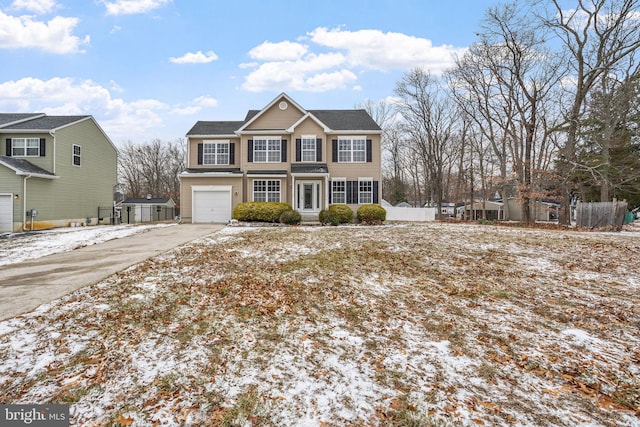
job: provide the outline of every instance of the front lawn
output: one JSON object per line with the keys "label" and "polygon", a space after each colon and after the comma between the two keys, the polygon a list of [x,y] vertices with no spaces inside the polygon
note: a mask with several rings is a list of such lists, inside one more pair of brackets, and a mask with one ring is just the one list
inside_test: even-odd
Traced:
{"label": "front lawn", "polygon": [[640,235],[529,230],[491,226],[430,223],[376,227],[324,227],[230,228],[179,248],[26,314],[0,323],[0,403],[70,403],[73,425],[199,425],[314,426],[603,425],[640,425],[640,259],[637,254]]}

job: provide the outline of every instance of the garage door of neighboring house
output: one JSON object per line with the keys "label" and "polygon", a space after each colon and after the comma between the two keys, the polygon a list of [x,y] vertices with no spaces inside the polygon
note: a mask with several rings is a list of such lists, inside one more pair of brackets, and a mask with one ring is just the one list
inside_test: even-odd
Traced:
{"label": "garage door of neighboring house", "polygon": [[13,231],[13,195],[9,194],[0,194],[0,232],[9,232]]}
{"label": "garage door of neighboring house", "polygon": [[197,223],[227,223],[231,218],[232,214],[231,207],[232,207],[231,196],[232,189],[231,186],[211,186],[195,187],[192,187],[193,204],[192,222]]}

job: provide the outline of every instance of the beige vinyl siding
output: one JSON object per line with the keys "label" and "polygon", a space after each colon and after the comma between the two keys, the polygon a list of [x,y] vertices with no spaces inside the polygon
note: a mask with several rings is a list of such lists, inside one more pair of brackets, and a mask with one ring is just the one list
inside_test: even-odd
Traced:
{"label": "beige vinyl siding", "polygon": [[192,186],[232,186],[232,209],[234,209],[239,203],[243,201],[243,180],[241,176],[233,177],[186,177],[182,176],[180,180],[180,215],[182,220],[186,222],[191,222],[192,218]]}
{"label": "beige vinyl siding", "polygon": [[381,181],[381,144],[379,135],[363,135],[368,139],[372,139],[372,162],[354,163],[341,163],[332,161],[332,140],[338,139],[338,135],[329,135],[326,151],[329,172],[331,176],[344,177],[350,180],[354,180],[360,177],[370,177],[377,181]]}
{"label": "beige vinyl siding", "polygon": [[293,206],[292,200],[290,195],[291,191],[290,190],[291,182],[287,175],[283,175],[279,176],[273,175],[265,176],[247,175],[245,180],[246,190],[247,197],[245,201],[253,201],[253,184],[254,180],[280,180],[280,202],[292,204]]}
{"label": "beige vinyl siding", "polygon": [[266,111],[246,128],[243,131],[249,132],[252,130],[283,130],[288,128],[299,120],[303,115],[303,113],[289,103],[287,110],[280,110],[278,106],[281,101],[277,101],[270,109]]}
{"label": "beige vinyl siding", "polygon": [[[241,162],[239,157],[240,149],[240,138],[216,137],[212,137],[210,138],[189,138],[189,147],[187,163],[189,168],[198,169],[207,169],[239,167]],[[234,152],[235,160],[234,164],[224,165],[198,165],[198,144],[204,143],[204,141],[210,142],[227,141],[234,144]]]}
{"label": "beige vinyl siding", "polygon": [[292,144],[291,135],[287,134],[283,134],[279,135],[269,135],[269,137],[278,137],[282,140],[286,140],[286,149],[287,151],[286,156],[287,162],[248,162],[248,154],[249,140],[254,140],[254,135],[246,135],[242,137],[241,162],[241,167],[243,171],[252,171],[256,170],[260,171],[279,170],[289,170],[292,159],[295,160],[295,143]]}
{"label": "beige vinyl siding", "polygon": [[[108,207],[113,205],[113,187],[117,181],[117,153],[115,147],[105,139],[104,135],[92,120],[85,120],[79,123],[57,130],[55,134],[56,140],[56,175],[61,177],[55,181],[55,189],[54,206],[57,218],[50,219],[71,219],[96,218],[98,214],[98,207]],[[73,165],[73,144],[81,146],[81,166]]]}

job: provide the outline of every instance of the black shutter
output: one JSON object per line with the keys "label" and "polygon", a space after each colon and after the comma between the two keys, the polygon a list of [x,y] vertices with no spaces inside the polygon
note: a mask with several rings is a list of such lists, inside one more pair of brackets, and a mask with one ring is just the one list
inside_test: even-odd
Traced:
{"label": "black shutter", "polygon": [[7,138],[6,141],[6,155],[7,157],[11,157],[12,155],[12,140],[11,138]]}
{"label": "black shutter", "polygon": [[235,143],[230,143],[229,146],[229,163],[230,165],[234,165],[235,163]]}
{"label": "black shutter", "polygon": [[379,181],[373,181],[372,189],[373,191],[372,203],[377,204],[379,203],[378,190],[379,192]]}
{"label": "black shutter", "polygon": [[318,162],[322,162],[322,140],[321,138],[317,138],[316,141],[316,161]]}
{"label": "black shutter", "polygon": [[371,139],[367,139],[366,142],[366,162],[372,162],[372,141]]}
{"label": "black shutter", "polygon": [[332,162],[338,162],[338,140],[336,139],[337,140],[332,140]]}
{"label": "black shutter", "polygon": [[200,142],[197,146],[197,152],[198,150],[197,157],[197,163],[198,165],[202,165],[203,163],[203,144],[201,143]]}
{"label": "black shutter", "polygon": [[45,157],[46,139],[44,138],[40,138],[40,152],[39,156],[41,157]]}
{"label": "black shutter", "polygon": [[287,140],[283,139],[281,142],[281,162],[285,163],[286,161],[287,163]]}
{"label": "black shutter", "polygon": [[301,140],[302,139],[298,138],[296,140],[296,162],[301,162],[301,155],[302,145]]}
{"label": "black shutter", "polygon": [[248,162],[253,162],[253,140],[251,139],[249,140],[248,141]]}
{"label": "black shutter", "polygon": [[330,205],[332,202],[332,198],[333,182],[331,181],[329,181],[329,187],[328,192],[329,190],[329,196],[328,201]]}

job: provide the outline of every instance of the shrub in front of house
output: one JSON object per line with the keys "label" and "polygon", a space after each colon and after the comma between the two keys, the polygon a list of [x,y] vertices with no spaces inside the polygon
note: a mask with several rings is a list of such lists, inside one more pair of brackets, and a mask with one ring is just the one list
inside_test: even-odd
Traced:
{"label": "shrub in front of house", "polygon": [[386,219],[386,210],[382,206],[375,204],[366,204],[360,206],[357,211],[357,217],[360,222],[367,224],[382,224]]}
{"label": "shrub in front of house", "polygon": [[339,219],[339,217],[337,213],[324,209],[326,210],[321,210],[319,214],[319,222],[323,225],[331,225],[336,226],[340,224]]}
{"label": "shrub in front of house", "polygon": [[239,221],[250,222],[270,222],[275,223],[279,221],[283,212],[293,209],[290,204],[279,202],[244,202],[237,205],[233,212],[233,218]]}
{"label": "shrub in front of house", "polygon": [[348,205],[344,204],[331,204],[328,209],[329,213],[335,215],[339,224],[347,224],[352,222],[354,217],[353,211]]}
{"label": "shrub in front of house", "polygon": [[302,216],[298,211],[291,209],[292,210],[287,210],[283,211],[279,219],[279,222],[283,224],[291,225],[295,225],[300,224],[302,220]]}

